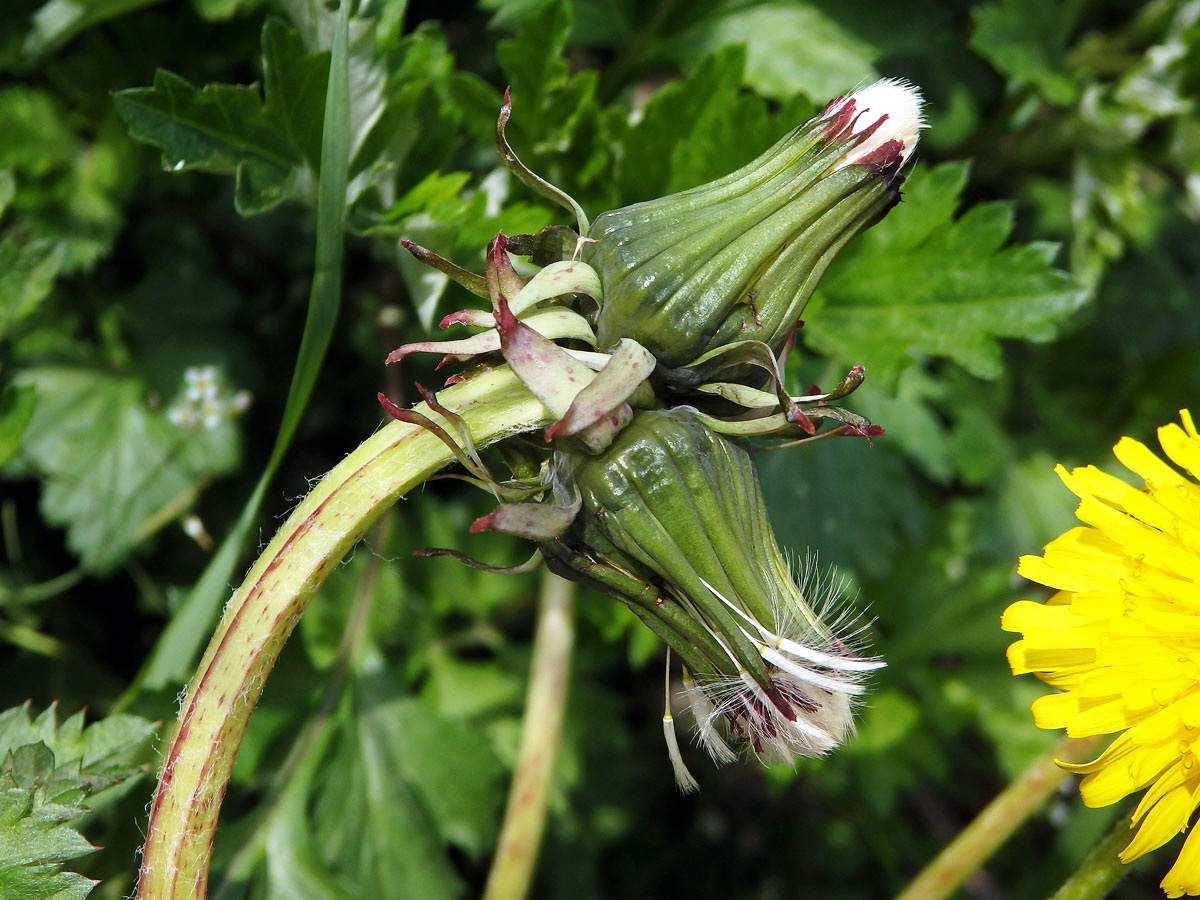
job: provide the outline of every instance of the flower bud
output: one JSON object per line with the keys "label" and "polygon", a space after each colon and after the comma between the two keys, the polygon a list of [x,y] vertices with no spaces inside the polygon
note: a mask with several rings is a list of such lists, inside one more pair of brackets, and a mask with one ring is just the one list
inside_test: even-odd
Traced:
{"label": "flower bud", "polygon": [[846,97],[835,98],[820,115],[790,133],[754,161],[724,178],[684,192],[608,212],[593,222],[582,256],[601,275],[604,297],[597,324],[598,347],[605,350],[622,337],[634,338],[668,367],[684,366],[708,350],[736,340],[760,340],[778,351],[788,337],[825,269],[848,240],[881,218],[898,201],[902,167],[918,141],[921,99],[915,88],[900,81],[884,80]]}
{"label": "flower bud", "polygon": [[[682,659],[691,687],[687,692],[700,741],[719,762],[733,758],[725,739],[744,743],[765,760],[791,762],[796,756],[821,756],[841,742],[852,725],[851,698],[862,691],[861,676],[882,663],[857,657],[834,635],[794,581],[772,532],[750,454],[741,444],[716,434],[685,410],[639,411],[602,455],[560,451],[557,464],[560,480],[574,482],[582,508],[566,535],[541,545],[546,560],[561,574],[599,584],[620,596]],[[645,589],[612,588],[622,582]]]}

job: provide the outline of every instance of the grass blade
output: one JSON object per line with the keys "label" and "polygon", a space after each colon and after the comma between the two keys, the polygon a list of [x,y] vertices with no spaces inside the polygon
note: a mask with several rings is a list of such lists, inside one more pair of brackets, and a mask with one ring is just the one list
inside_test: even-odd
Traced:
{"label": "grass blade", "polygon": [[340,305],[350,143],[348,40],[349,2],[342,3],[334,33],[324,119],[316,217],[315,265],[305,326],[281,424],[269,461],[236,523],[159,638],[148,659],[118,706],[126,705],[138,691],[155,690],[183,681],[191,671],[203,640],[228,595],[234,571],[256,523],[265,494],[292,439],[310,397],[333,332]]}

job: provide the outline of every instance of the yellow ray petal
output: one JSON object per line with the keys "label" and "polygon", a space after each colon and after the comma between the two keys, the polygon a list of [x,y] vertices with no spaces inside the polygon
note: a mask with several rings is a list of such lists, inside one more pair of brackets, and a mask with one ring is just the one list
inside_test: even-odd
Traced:
{"label": "yellow ray petal", "polygon": [[1200,893],[1200,836],[1200,829],[1195,829],[1187,838],[1176,862],[1168,872],[1161,883],[1162,888],[1168,898],[1177,898],[1186,894],[1195,894]]}
{"label": "yellow ray petal", "polygon": [[1185,786],[1181,786],[1169,791],[1146,815],[1132,841],[1119,855],[1123,862],[1129,862],[1162,845],[1186,828],[1189,819],[1196,806],[1194,793]]}
{"label": "yellow ray petal", "polygon": [[1124,436],[1114,447],[1113,452],[1122,465],[1143,479],[1146,483],[1158,486],[1173,485],[1183,485],[1187,483],[1183,477],[1140,442]]}

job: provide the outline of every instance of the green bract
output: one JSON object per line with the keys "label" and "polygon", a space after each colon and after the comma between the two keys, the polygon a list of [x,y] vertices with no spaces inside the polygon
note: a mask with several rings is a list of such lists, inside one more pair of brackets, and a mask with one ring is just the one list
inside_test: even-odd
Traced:
{"label": "green bract", "polygon": [[765,759],[786,761],[823,754],[839,744],[851,726],[851,697],[861,692],[860,674],[882,664],[855,656],[820,619],[820,612],[795,582],[770,525],[754,465],[744,445],[714,432],[685,409],[639,412],[600,456],[565,450],[556,455],[557,478],[577,490],[582,506],[571,527],[557,539],[539,545],[552,568],[565,576],[592,583],[620,597],[680,656],[687,674],[689,700],[700,740],[719,762],[733,758],[725,738],[744,743]]}
{"label": "green bract", "polygon": [[663,366],[678,367],[732,341],[756,340],[781,350],[826,267],[849,240],[879,219],[899,200],[900,169],[915,142],[920,123],[916,94],[903,85],[883,81],[851,97],[834,100],[821,115],[795,129],[751,163],[728,176],[688,191],[603,213],[592,225],[581,257],[599,272],[605,297],[595,326],[600,349],[629,336],[653,352]]}

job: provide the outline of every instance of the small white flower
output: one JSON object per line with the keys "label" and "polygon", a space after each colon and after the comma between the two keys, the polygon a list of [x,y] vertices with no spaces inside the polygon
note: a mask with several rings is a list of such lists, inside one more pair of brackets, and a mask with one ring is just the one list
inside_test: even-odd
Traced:
{"label": "small white flower", "polygon": [[181,525],[185,533],[204,549],[209,550],[213,545],[213,540],[200,517],[194,514],[187,514],[181,520]]}
{"label": "small white flower", "polygon": [[220,423],[222,419],[223,407],[219,404],[211,401],[204,403],[201,409],[202,425],[207,429],[215,429]]}
{"label": "small white flower", "polygon": [[217,370],[213,365],[206,366],[188,367],[184,373],[186,388],[185,395],[190,402],[200,402],[213,399],[217,396],[219,388],[217,382]]}
{"label": "small white flower", "polygon": [[248,390],[241,390],[234,394],[229,403],[229,411],[232,416],[237,416],[248,410],[252,403],[253,397],[252,393]]}

